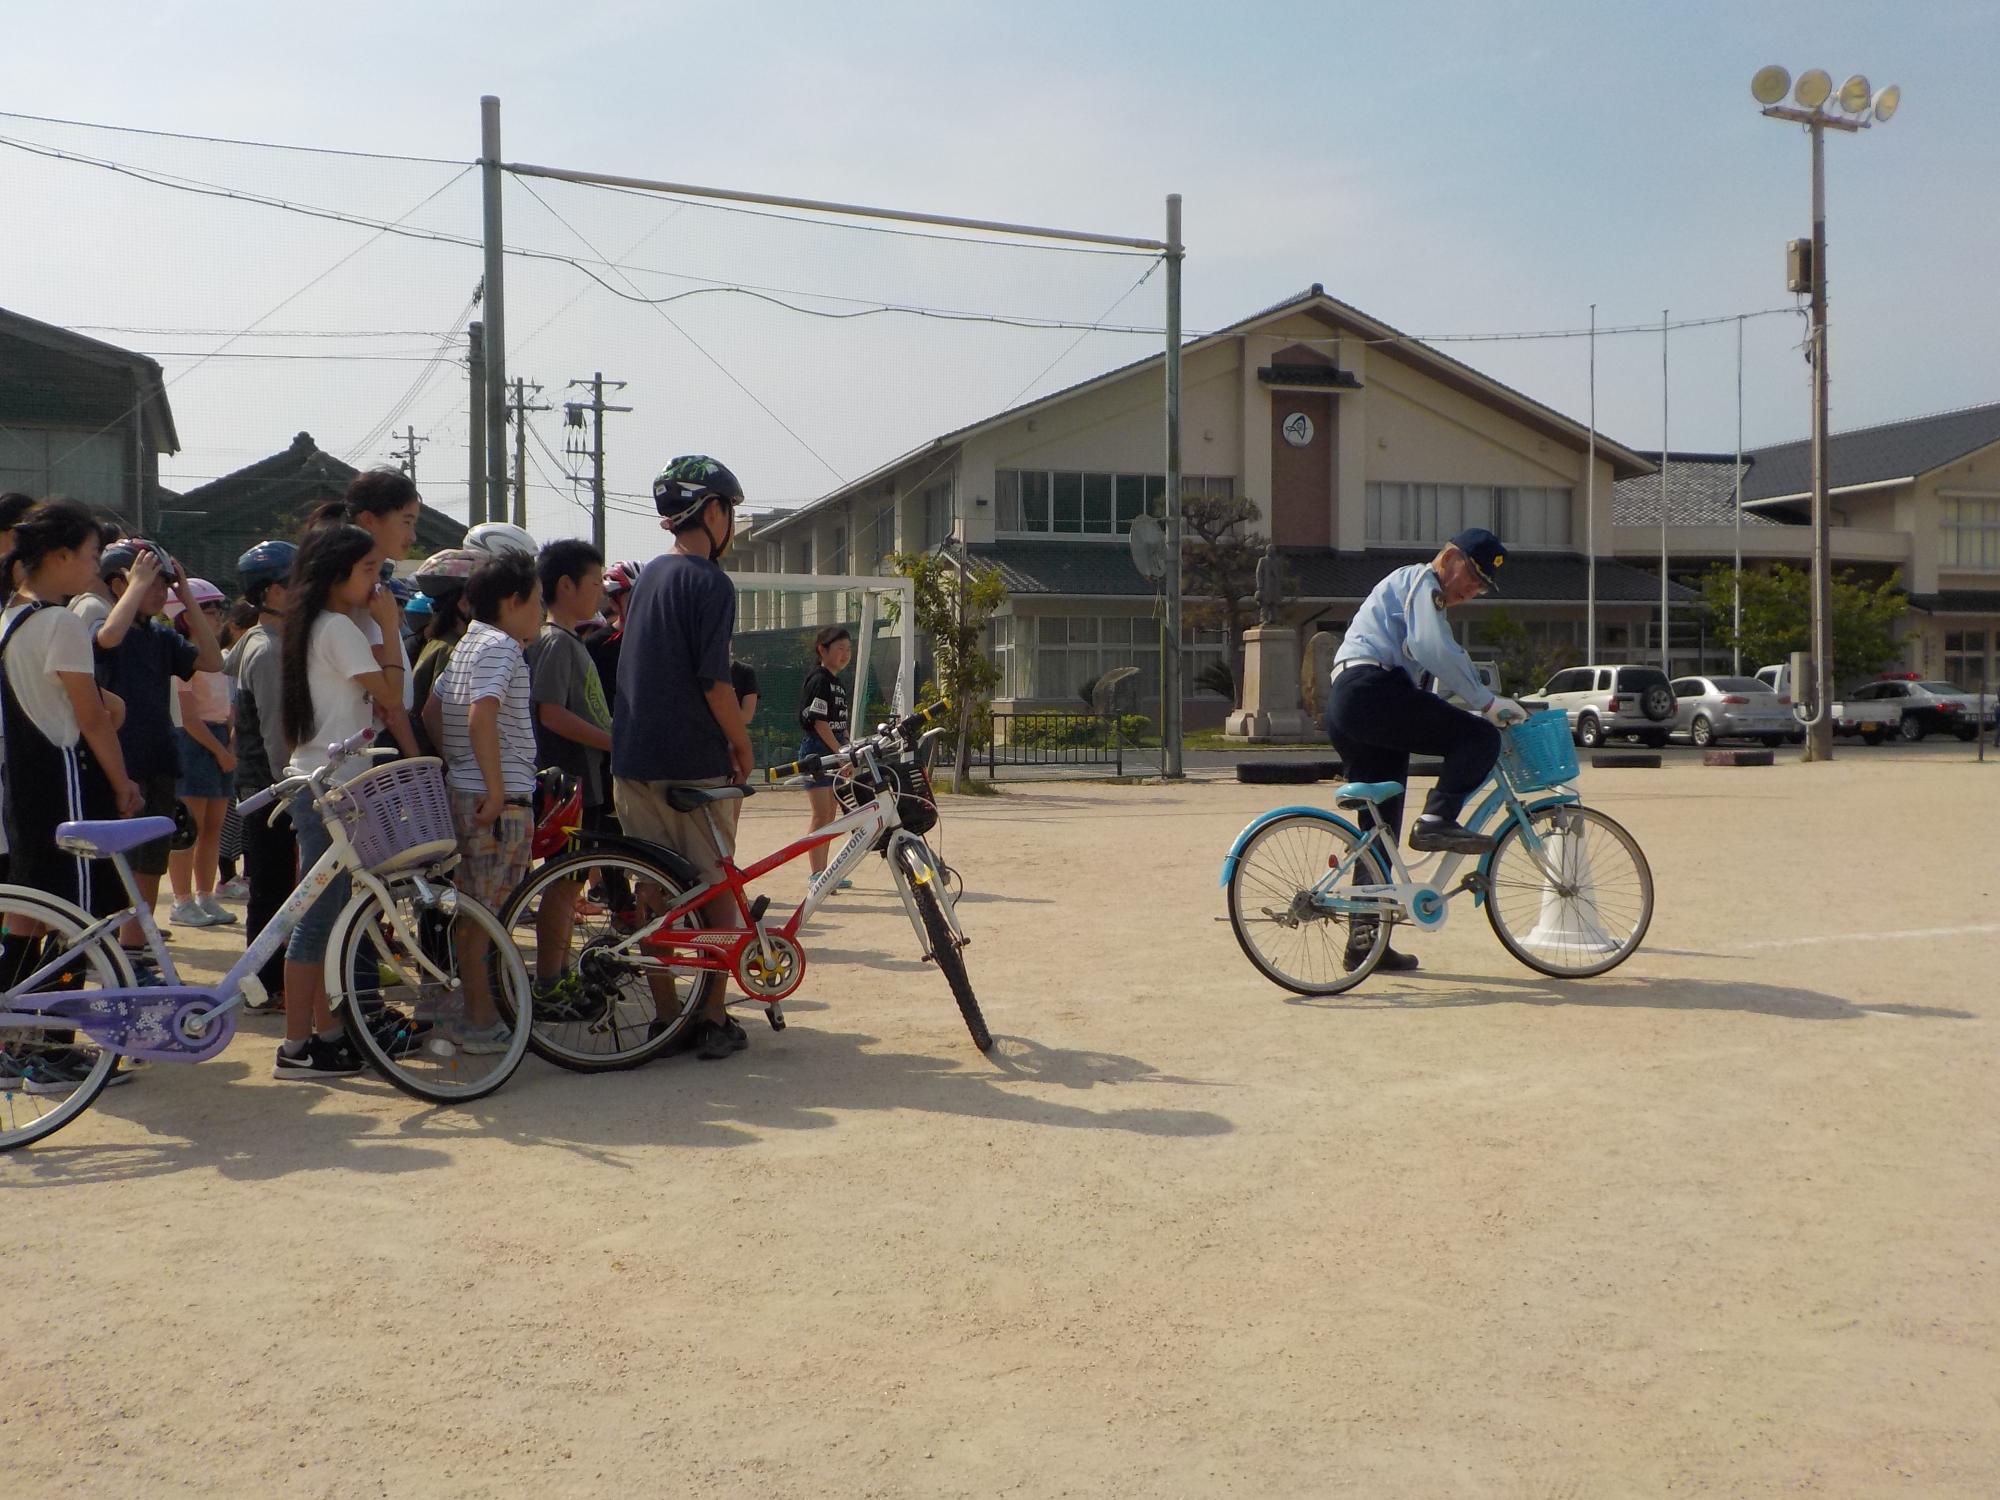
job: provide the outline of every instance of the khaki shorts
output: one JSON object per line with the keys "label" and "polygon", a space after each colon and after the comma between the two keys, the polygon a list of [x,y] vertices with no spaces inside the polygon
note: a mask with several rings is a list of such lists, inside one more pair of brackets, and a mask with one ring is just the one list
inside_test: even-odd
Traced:
{"label": "khaki shorts", "polygon": [[497,913],[514,887],[526,872],[531,858],[532,808],[508,804],[494,822],[481,828],[474,817],[481,794],[452,790],[451,797],[454,825],[459,839],[461,859],[453,877],[457,888]]}
{"label": "khaki shorts", "polygon": [[614,805],[624,834],[662,844],[685,857],[705,883],[721,879],[721,863],[709,822],[711,815],[733,852],[742,799],[732,799],[687,813],[676,812],[666,801],[665,791],[673,787],[689,787],[713,790],[734,784],[728,777],[681,780],[644,781],[614,777]]}

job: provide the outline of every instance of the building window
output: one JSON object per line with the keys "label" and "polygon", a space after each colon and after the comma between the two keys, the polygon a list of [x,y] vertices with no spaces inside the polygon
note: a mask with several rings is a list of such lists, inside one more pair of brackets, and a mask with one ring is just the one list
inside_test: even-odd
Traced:
{"label": "building window", "polygon": [[847,570],[847,550],[846,529],[842,526],[835,526],[831,535],[831,545],[827,551],[825,572],[837,575],[845,574]]}
{"label": "building window", "polygon": [[1945,655],[1944,662],[1946,679],[1970,691],[1990,690],[1987,650],[1988,632],[1983,630],[1948,631],[1944,639]]}
{"label": "building window", "polygon": [[[1166,478],[1156,474],[1121,474],[1079,471],[998,470],[995,477],[997,530],[1001,535],[1120,536],[1129,534],[1133,521],[1141,514],[1162,516]],[[1232,476],[1183,476],[1183,495],[1231,495],[1235,491]]]}
{"label": "building window", "polygon": [[1439,545],[1467,526],[1493,530],[1510,547],[1555,548],[1571,544],[1571,491],[1565,488],[1427,484],[1400,482],[1377,482],[1366,485],[1366,538],[1370,543]]}
{"label": "building window", "polygon": [[[1158,700],[1160,685],[1160,623],[1152,616],[1015,616],[994,622],[994,646],[1001,673],[1000,695],[1014,698],[1048,700],[1083,705],[1082,692],[1106,672],[1125,666],[1137,667],[1136,691],[1138,698]],[[1222,631],[1184,629],[1182,657],[1185,688],[1190,697],[1201,691],[1193,686],[1203,667],[1224,659]]]}
{"label": "building window", "polygon": [[952,519],[952,481],[946,478],[924,489],[918,496],[918,509],[923,550],[937,548],[950,539]]}
{"label": "building window", "polygon": [[874,572],[884,571],[886,559],[896,552],[895,506],[892,500],[883,506],[866,526],[859,531],[862,549],[858,562]]}
{"label": "building window", "polygon": [[2000,568],[2000,500],[1976,499],[1943,499],[1941,503],[1938,562],[1941,567],[1972,568]]}

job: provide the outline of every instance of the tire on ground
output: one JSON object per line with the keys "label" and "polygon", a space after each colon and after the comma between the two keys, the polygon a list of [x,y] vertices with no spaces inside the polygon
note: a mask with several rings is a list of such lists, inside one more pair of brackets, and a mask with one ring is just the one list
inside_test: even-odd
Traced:
{"label": "tire on ground", "polygon": [[1246,761],[1236,765],[1236,778],[1240,783],[1258,785],[1287,785],[1316,783],[1322,776],[1322,763],[1315,761],[1296,762],[1274,761]]}

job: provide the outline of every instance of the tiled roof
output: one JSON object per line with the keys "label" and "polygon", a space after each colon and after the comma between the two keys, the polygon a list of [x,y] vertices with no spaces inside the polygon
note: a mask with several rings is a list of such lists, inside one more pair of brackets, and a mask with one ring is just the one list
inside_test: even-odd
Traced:
{"label": "tiled roof", "polygon": [[[1010,594],[1080,597],[1149,597],[1155,587],[1138,573],[1125,546],[1083,541],[1005,541],[971,546],[974,559],[997,566]],[[1324,549],[1281,549],[1280,554],[1296,584],[1296,598],[1358,602],[1388,573],[1401,566],[1429,561],[1430,551],[1335,552]],[[1509,554],[1498,603],[1584,603],[1588,590],[1588,565],[1580,554],[1515,551]],[[1658,603],[1658,576],[1602,557],[1597,564],[1597,599],[1607,603]],[[1700,597],[1692,590],[1670,583],[1670,596],[1679,603]]]}
{"label": "tiled roof", "polygon": [[[1667,518],[1669,526],[1726,526],[1734,524],[1735,457],[1731,455],[1676,455],[1668,459]],[[1618,526],[1659,525],[1661,478],[1657,472],[1616,481],[1613,488],[1613,521]],[[1746,527],[1785,524],[1747,509],[1743,518]],[[1753,466],[1747,454],[1744,469],[1746,495]],[[1642,454],[1657,463],[1659,454]]]}
{"label": "tiled roof", "polygon": [[2000,590],[1944,590],[1935,593],[1910,596],[1909,602],[1913,607],[1935,614],[2000,614]]}
{"label": "tiled roof", "polygon": [[[1919,475],[1949,464],[1980,449],[2000,442],[2000,402],[1834,434],[1829,439],[1828,484],[1833,489]],[[1754,450],[1744,489],[1745,503],[1807,494],[1810,489],[1811,441],[1803,440]]]}

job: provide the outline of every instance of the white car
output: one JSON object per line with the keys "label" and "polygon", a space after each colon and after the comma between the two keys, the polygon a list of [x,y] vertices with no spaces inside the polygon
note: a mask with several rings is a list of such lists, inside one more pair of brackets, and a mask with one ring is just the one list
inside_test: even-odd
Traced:
{"label": "white car", "polygon": [[1629,665],[1594,665],[1567,669],[1556,673],[1535,697],[1567,715],[1576,744],[1593,750],[1608,740],[1630,736],[1656,749],[1666,744],[1673,725],[1676,698],[1666,674],[1656,667]]}

